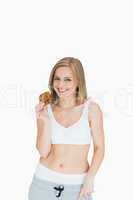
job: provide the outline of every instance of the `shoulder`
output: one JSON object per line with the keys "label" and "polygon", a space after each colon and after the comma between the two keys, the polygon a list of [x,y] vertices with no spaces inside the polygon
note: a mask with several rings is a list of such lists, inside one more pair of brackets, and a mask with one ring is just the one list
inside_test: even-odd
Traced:
{"label": "shoulder", "polygon": [[103,113],[101,107],[97,102],[93,101],[91,101],[89,105],[89,116],[88,116],[90,121],[93,123],[93,122],[97,124],[98,123],[100,122],[101,123],[103,119]]}
{"label": "shoulder", "polygon": [[96,102],[91,100],[90,103],[90,110],[94,112],[92,113],[96,113],[94,114],[102,112],[100,105]]}
{"label": "shoulder", "polygon": [[86,102],[88,103],[89,117],[88,115],[89,119],[91,118],[95,118],[102,117],[103,113],[100,105],[98,105],[100,104],[91,99],[90,99]]}

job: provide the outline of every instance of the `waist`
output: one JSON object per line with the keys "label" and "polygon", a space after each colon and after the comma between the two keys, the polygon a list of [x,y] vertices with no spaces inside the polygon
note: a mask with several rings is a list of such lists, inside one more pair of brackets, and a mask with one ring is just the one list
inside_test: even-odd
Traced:
{"label": "waist", "polygon": [[82,184],[84,180],[84,179],[87,174],[87,172],[81,173],[73,174],[58,172],[54,170],[47,167],[39,161],[39,163],[37,165],[35,172],[35,176],[41,179],[47,180],[50,181],[57,183],[68,184],[75,184],[73,185]]}
{"label": "waist", "polygon": [[89,164],[88,161],[83,159],[83,160],[79,158],[78,160],[75,158],[71,159],[64,156],[64,158],[60,157],[56,157],[52,155],[50,155],[46,158],[40,157],[40,163],[46,166],[46,167],[51,169],[60,173],[71,174],[81,174],[87,172],[89,168]]}

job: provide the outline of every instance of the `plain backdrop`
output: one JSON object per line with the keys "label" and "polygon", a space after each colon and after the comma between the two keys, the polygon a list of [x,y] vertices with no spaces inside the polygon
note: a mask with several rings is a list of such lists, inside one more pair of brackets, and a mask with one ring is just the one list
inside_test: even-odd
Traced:
{"label": "plain backdrop", "polygon": [[[0,185],[1,183],[0,195],[1,199],[27,200],[28,189],[39,158],[39,155],[35,147],[36,139],[36,123],[34,106],[38,103],[38,95],[48,89],[48,81],[51,69],[58,60],[67,56],[71,56],[80,59],[84,67],[88,94],[94,101],[98,102],[103,112],[106,148],[105,156],[95,178],[95,192],[93,195],[94,200],[133,199],[132,187],[133,173],[132,174],[133,164],[132,154],[133,148],[133,82],[133,76],[131,71],[133,67],[133,12],[132,1],[126,0],[99,1],[75,0],[38,1],[32,0],[2,0],[0,3]],[[91,160],[91,152],[87,159]]]}

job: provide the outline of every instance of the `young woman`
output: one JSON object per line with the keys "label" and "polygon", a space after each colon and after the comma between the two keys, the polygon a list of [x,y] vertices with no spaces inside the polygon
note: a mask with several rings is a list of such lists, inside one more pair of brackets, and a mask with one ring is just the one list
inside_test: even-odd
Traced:
{"label": "young woman", "polygon": [[[41,101],[36,106],[37,128],[37,136],[36,147],[40,154],[40,158],[34,174],[32,182],[30,185],[28,195],[29,200],[55,200],[59,199],[62,200],[84,200],[82,199],[92,200],[92,192],[94,192],[94,179],[97,172],[103,159],[105,146],[104,143],[103,115],[99,105],[87,97],[87,92],[84,72],[82,64],[79,59],[71,57],[65,57],[58,61],[52,69],[49,80],[49,85],[51,101],[49,103]],[[91,164],[88,163],[88,154],[92,138],[94,150]]]}

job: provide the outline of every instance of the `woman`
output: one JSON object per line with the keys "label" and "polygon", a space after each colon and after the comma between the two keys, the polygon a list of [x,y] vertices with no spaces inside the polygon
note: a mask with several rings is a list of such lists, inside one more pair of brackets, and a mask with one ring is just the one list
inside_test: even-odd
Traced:
{"label": "woman", "polygon": [[[84,71],[82,64],[78,59],[71,57],[65,57],[58,61],[52,69],[49,80],[50,98],[51,98],[49,102],[44,98],[40,98],[40,103],[36,106],[37,128],[37,137],[36,146],[40,156],[39,162],[36,168],[34,176],[28,192],[29,200],[54,200],[58,199],[67,200],[92,199],[93,185],[95,176],[99,168],[104,156],[104,140],[103,119],[103,115],[99,105],[87,98],[87,94]],[[93,141],[94,150],[91,164],[89,164],[87,159],[90,146],[91,138]]]}

